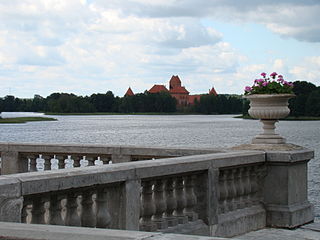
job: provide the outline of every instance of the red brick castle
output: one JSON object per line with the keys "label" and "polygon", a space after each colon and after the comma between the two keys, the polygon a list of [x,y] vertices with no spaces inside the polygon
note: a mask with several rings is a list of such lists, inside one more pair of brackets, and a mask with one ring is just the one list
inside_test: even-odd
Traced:
{"label": "red brick castle", "polygon": [[[173,75],[170,80],[169,83],[169,90],[167,89],[165,85],[155,85],[147,92],[152,93],[158,93],[163,91],[165,92],[169,92],[171,96],[175,98],[177,101],[177,106],[184,106],[193,105],[195,101],[195,100],[200,101],[201,96],[205,94],[193,95],[189,95],[189,91],[183,86],[182,87],[181,81],[179,77]],[[130,96],[134,95],[134,94],[130,87],[129,88],[126,93],[125,96]],[[211,90],[209,90],[209,94],[217,95],[216,91],[215,90],[213,86]]]}

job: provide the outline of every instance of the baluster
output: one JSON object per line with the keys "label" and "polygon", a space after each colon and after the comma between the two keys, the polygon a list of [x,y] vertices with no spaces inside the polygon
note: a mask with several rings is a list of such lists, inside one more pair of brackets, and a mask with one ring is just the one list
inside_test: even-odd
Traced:
{"label": "baluster", "polygon": [[108,164],[109,164],[109,162],[111,159],[111,157],[105,156],[101,157],[100,158],[100,159],[103,163],[103,165]]}
{"label": "baluster", "polygon": [[51,170],[51,160],[53,157],[54,156],[44,155],[42,157],[44,160],[44,170]]}
{"label": "baluster", "polygon": [[219,213],[225,213],[227,209],[226,208],[225,204],[227,193],[227,192],[224,186],[225,185],[226,177],[226,171],[224,171],[220,170],[219,173]]}
{"label": "baluster", "polygon": [[221,213],[226,213],[228,210],[227,206],[228,192],[227,187],[228,189],[227,174],[227,170],[220,170],[219,183],[219,189],[220,187],[219,195],[220,193],[219,199],[220,209]]}
{"label": "baluster", "polygon": [[68,193],[67,198],[67,202],[66,206],[67,210],[66,219],[66,225],[69,226],[81,226],[81,219],[78,213],[78,205],[77,201],[78,197],[78,194],[74,192],[70,192],[72,193]]}
{"label": "baluster", "polygon": [[21,223],[27,223],[28,213],[28,209],[29,207],[27,201],[26,203],[26,199],[25,201],[24,199],[23,206],[21,213]]}
{"label": "baluster", "polygon": [[82,213],[81,218],[82,226],[87,227],[95,227],[96,225],[96,213],[95,213],[93,208],[94,202],[92,198],[94,191],[92,190],[86,190],[86,191],[82,193]]}
{"label": "baluster", "polygon": [[238,208],[240,209],[245,207],[246,206],[245,199],[245,190],[244,173],[245,170],[242,166],[240,169],[239,167],[238,175],[237,177],[239,182],[238,183],[238,189],[237,193],[239,196],[239,203]]}
{"label": "baluster", "polygon": [[69,158],[67,157],[69,156],[61,155],[57,155],[56,158],[58,161],[58,169],[64,169],[65,167],[65,159]]}
{"label": "baluster", "polygon": [[90,157],[92,156],[87,157],[86,155],[86,159],[88,162],[88,166],[94,166],[95,164],[95,157]]}
{"label": "baluster", "polygon": [[153,215],[156,211],[154,202],[152,198],[153,191],[152,190],[153,185],[153,181],[143,181],[142,184],[141,202],[140,209],[140,217],[141,215],[140,222],[140,226],[139,230],[146,231],[156,231],[157,229],[157,225],[151,221]]}
{"label": "baluster", "polygon": [[21,215],[21,223],[28,223],[32,222],[30,220],[30,213],[32,209],[32,203],[31,199],[25,198],[23,202],[23,207]]}
{"label": "baluster", "polygon": [[233,194],[232,205],[232,209],[235,210],[238,208],[239,202],[238,188],[238,173],[237,175],[238,169],[236,168],[231,170],[232,172],[232,182],[231,186]]}
{"label": "baluster", "polygon": [[258,194],[258,181],[257,174],[258,166],[252,166],[250,169],[251,175],[250,173],[251,188],[251,194],[252,204],[254,205],[259,203]]}
{"label": "baluster", "polygon": [[30,159],[30,165],[29,170],[30,172],[34,172],[37,171],[37,157],[39,156],[35,155],[28,155],[27,158]]}
{"label": "baluster", "polygon": [[166,201],[164,196],[164,192],[165,182],[161,179],[157,179],[154,185],[154,196],[155,206],[156,210],[152,220],[156,223],[157,227],[157,229],[164,229],[168,227],[168,223],[167,222],[163,217],[163,215],[166,210]]}
{"label": "baluster", "polygon": [[173,213],[177,206],[177,203],[175,195],[174,187],[174,183],[173,178],[169,178],[166,180],[165,187],[165,193],[167,206],[164,216],[167,221],[168,225],[168,227],[176,226],[178,224],[178,220],[173,214]]}
{"label": "baluster", "polygon": [[244,177],[245,189],[245,193],[244,198],[245,196],[245,201],[246,207],[249,207],[251,204],[251,200],[250,196],[251,190],[250,173],[250,171],[249,167],[245,167],[244,170]]}
{"label": "baluster", "polygon": [[187,222],[188,221],[188,217],[184,214],[184,210],[186,206],[186,199],[184,190],[183,177],[181,176],[180,178],[180,176],[175,179],[175,189],[177,202],[177,206],[175,212],[174,210],[174,215],[178,218],[178,222],[179,224],[183,224]]}
{"label": "baluster", "polygon": [[46,200],[45,198],[40,196],[37,196],[32,199],[32,206],[31,215],[32,213],[31,222],[33,224],[45,224],[45,204]]}
{"label": "baluster", "polygon": [[108,205],[108,188],[106,187],[102,187],[98,189],[97,194],[97,200],[96,198],[97,206],[97,222],[96,227],[101,228],[106,228],[110,225],[111,221],[111,216],[109,212]]}
{"label": "baluster", "polygon": [[232,170],[226,170],[227,178],[227,193],[228,191],[227,198],[227,207],[228,211],[233,211],[233,200],[234,196],[233,183],[233,173],[232,171],[234,170],[230,169]]}
{"label": "baluster", "polygon": [[59,194],[52,194],[50,198],[50,221],[49,219],[50,224],[55,225],[65,225],[65,223],[63,219],[62,218],[62,199],[64,198],[63,195]]}
{"label": "baluster", "polygon": [[84,156],[76,156],[72,157],[74,161],[73,166],[74,168],[79,167],[81,166],[80,162],[83,157]]}
{"label": "baluster", "polygon": [[184,212],[188,217],[188,220],[191,221],[195,221],[198,219],[198,215],[194,210],[195,207],[197,203],[197,198],[194,189],[194,181],[196,176],[194,175],[190,175],[185,177],[184,178],[186,198],[186,206]]}
{"label": "baluster", "polygon": [[261,197],[262,191],[261,191],[263,184],[263,180],[266,176],[267,172],[266,165],[259,165],[261,166],[257,166],[257,185],[258,189],[257,196],[259,202],[261,201],[262,195]]}

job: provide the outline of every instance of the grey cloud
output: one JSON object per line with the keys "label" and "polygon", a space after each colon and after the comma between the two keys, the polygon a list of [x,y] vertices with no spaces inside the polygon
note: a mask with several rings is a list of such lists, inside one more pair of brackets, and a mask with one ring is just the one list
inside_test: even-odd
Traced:
{"label": "grey cloud", "polygon": [[[92,3],[103,7],[121,10],[124,15],[128,15],[132,14],[140,16],[157,17],[206,17],[217,14],[221,9],[226,7],[228,8],[235,9],[244,13],[246,12],[255,10],[260,7],[269,6],[308,6],[319,5],[320,3],[318,0],[307,0],[303,1],[299,0],[243,0],[194,0],[186,0],[164,1],[160,4],[150,4],[150,0],[144,2],[131,0],[125,1],[111,0],[107,1],[101,0],[97,0]],[[228,15],[228,12],[224,13]]]}
{"label": "grey cloud", "polygon": [[[320,27],[319,23],[315,28],[313,25],[320,22],[320,0],[262,0],[210,0],[187,0],[165,1],[160,4],[152,4],[148,1],[142,2],[137,2],[133,0],[129,1],[124,1],[110,0],[108,1],[98,0],[93,3],[106,8],[112,8],[120,10],[125,15],[134,15],[142,17],[159,18],[187,17],[200,18],[210,18],[235,22],[241,21],[244,22],[254,22],[264,24],[277,24],[285,27],[296,28],[291,31],[274,31],[282,36],[291,37],[301,41],[320,42]],[[284,13],[285,10],[297,11],[298,15],[286,16]],[[304,29],[298,29],[302,24]]]}
{"label": "grey cloud", "polygon": [[168,32],[164,39],[156,40],[154,41],[159,43],[159,44],[167,47],[180,48],[198,47],[204,45],[213,45],[222,40],[222,34],[215,32],[211,33],[198,22],[197,20],[189,18],[185,18],[181,19],[171,20],[172,25],[180,28],[180,31],[176,30],[171,32]]}

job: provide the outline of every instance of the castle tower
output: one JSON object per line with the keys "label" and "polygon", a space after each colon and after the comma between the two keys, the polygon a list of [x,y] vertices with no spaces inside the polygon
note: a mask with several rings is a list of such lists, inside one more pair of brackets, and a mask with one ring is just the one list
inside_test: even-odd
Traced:
{"label": "castle tower", "polygon": [[171,90],[178,87],[181,87],[181,81],[178,76],[179,75],[175,76],[173,75],[170,80],[169,83],[169,90]]}
{"label": "castle tower", "polygon": [[218,95],[215,89],[214,88],[213,86],[210,91],[210,88],[209,90],[209,94],[212,95],[217,96]]}

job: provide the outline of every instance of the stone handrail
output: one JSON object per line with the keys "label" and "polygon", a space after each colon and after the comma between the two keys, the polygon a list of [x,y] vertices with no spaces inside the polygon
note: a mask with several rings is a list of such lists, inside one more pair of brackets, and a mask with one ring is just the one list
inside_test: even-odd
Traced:
{"label": "stone handrail", "polygon": [[269,226],[293,228],[313,220],[312,207],[307,199],[307,188],[306,163],[313,156],[313,152],[304,149],[297,151],[235,151],[159,159],[151,161],[138,161],[98,166],[16,174],[0,176],[0,221],[4,221],[71,226],[81,226],[103,228],[197,234],[228,237]]}
{"label": "stone handrail", "polygon": [[66,168],[100,165],[111,163],[125,162],[143,160],[164,158],[199,154],[221,152],[221,150],[209,149],[194,149],[160,148],[124,146],[91,145],[71,144],[32,144],[4,143],[0,143],[1,162],[0,169],[1,175],[8,174],[26,172],[32,172],[41,170],[62,169]]}

